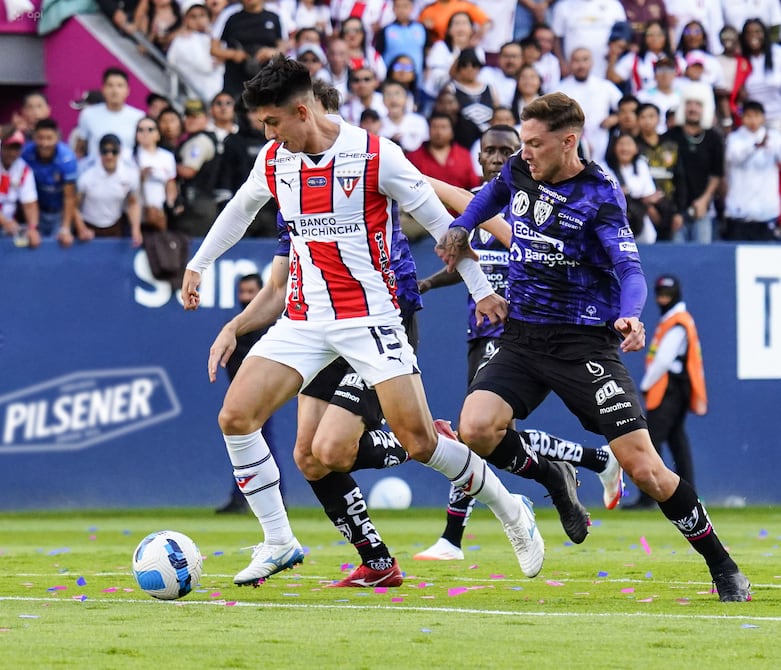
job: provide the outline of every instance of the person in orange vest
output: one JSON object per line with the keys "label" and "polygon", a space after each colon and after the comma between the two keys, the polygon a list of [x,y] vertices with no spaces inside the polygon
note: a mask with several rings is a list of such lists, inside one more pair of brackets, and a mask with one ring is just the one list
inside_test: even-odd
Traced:
{"label": "person in orange vest", "polygon": [[[689,411],[701,416],[707,412],[707,396],[700,342],[694,321],[683,300],[680,280],[674,275],[666,274],[656,278],[655,287],[656,302],[661,312],[661,319],[657,327],[647,353],[645,374],[639,386],[645,397],[648,427],[653,444],[660,454],[664,443],[668,445],[673,458],[675,471],[683,479],[694,485],[694,472],[689,439],[685,429],[685,422]],[[656,507],[656,502],[642,492],[638,499],[624,509],[638,509]]]}

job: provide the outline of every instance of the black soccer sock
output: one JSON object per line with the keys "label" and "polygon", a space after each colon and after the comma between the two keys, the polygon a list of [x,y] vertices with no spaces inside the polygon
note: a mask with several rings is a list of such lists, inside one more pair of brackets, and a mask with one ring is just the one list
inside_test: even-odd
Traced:
{"label": "black soccer sock", "polygon": [[382,469],[392,467],[405,462],[409,457],[407,452],[395,438],[392,433],[379,429],[364,432],[359,439],[358,451],[355,462],[349,472],[367,469]]}
{"label": "black soccer sock", "polygon": [[441,536],[455,546],[460,548],[466,526],[470,515],[474,505],[475,500],[456,487],[451,486],[449,501],[447,509],[446,528]]}
{"label": "black soccer sock", "polygon": [[535,450],[530,447],[519,433],[514,430],[508,428],[504,436],[491,454],[485,457],[488,462],[495,466],[527,479],[533,479],[545,486],[550,468],[547,459],[539,458]]}
{"label": "black soccer sock", "polygon": [[362,562],[374,570],[385,570],[391,566],[393,560],[369,516],[366,503],[359,487],[351,475],[347,473],[331,472],[320,480],[308,482],[323,507],[326,514],[334,525],[357,550]]}
{"label": "black soccer sock", "polygon": [[699,500],[695,491],[687,481],[681,479],[678,486],[672,496],[667,501],[657,503],[663,513],[679,530],[695,550],[703,556],[710,570],[712,575],[737,568],[719,539],[712,526],[706,510]]}
{"label": "black soccer sock", "polygon": [[549,460],[570,462],[574,465],[596,472],[603,472],[608,462],[608,456],[605,450],[586,447],[576,442],[565,440],[541,430],[524,430],[519,433],[523,441],[541,456]]}

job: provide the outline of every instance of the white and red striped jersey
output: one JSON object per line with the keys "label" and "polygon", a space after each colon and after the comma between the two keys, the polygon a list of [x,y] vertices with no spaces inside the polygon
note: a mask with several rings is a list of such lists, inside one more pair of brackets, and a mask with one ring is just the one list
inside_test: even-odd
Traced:
{"label": "white and red striped jersey", "polygon": [[[417,169],[405,158],[400,148],[388,140],[371,135],[359,128],[341,122],[339,135],[331,147],[315,163],[307,154],[290,152],[277,142],[270,142],[260,151],[250,176],[223,213],[231,218],[231,238],[242,220],[251,221],[258,207],[274,196],[288,227],[291,241],[289,289],[286,314],[291,320],[330,321],[335,319],[366,318],[368,323],[384,323],[398,314],[395,290],[395,277],[390,266],[392,228],[391,199],[406,211],[414,210],[427,200],[436,198],[432,188]],[[210,263],[212,233],[222,226],[222,214],[189,267],[198,270]],[[228,246],[234,239],[222,239]]]}

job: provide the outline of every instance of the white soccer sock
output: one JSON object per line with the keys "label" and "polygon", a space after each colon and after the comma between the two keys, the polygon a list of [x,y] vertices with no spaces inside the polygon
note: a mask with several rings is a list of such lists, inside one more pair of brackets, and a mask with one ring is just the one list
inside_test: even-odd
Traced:
{"label": "white soccer sock", "polygon": [[280,472],[260,429],[259,430],[248,435],[224,435],[227,451],[234,469],[234,476],[250,507],[262,526],[264,533],[264,541],[269,544],[285,544],[294,538],[280,490]]}
{"label": "white soccer sock", "polygon": [[518,502],[504,486],[485,460],[458,441],[439,435],[437,446],[431,458],[425,465],[442,473],[457,487],[489,507],[502,523],[512,523],[518,520]]}

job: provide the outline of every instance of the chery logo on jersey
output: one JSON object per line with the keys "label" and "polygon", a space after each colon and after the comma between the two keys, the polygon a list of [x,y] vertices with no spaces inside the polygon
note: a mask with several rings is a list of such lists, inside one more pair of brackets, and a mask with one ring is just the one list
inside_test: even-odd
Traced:
{"label": "chery logo on jersey", "polygon": [[181,407],[165,370],[157,367],[78,372],[35,385],[0,397],[1,436],[0,453],[63,451],[80,450],[131,432],[174,418],[180,414]]}

